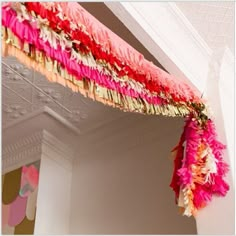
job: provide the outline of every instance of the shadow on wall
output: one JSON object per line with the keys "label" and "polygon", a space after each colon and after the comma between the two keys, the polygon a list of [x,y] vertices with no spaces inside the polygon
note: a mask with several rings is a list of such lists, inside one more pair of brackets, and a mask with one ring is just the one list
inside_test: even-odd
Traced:
{"label": "shadow on wall", "polygon": [[73,171],[71,213],[71,234],[196,234],[196,226],[194,218],[189,218],[182,216],[178,212],[178,208],[175,204],[174,194],[169,186],[172,175],[173,163],[170,157],[170,150],[176,145],[181,134],[183,123],[183,119],[138,115],[134,114],[130,114],[116,122],[96,131],[96,134],[89,134],[88,137],[81,137],[79,150]]}

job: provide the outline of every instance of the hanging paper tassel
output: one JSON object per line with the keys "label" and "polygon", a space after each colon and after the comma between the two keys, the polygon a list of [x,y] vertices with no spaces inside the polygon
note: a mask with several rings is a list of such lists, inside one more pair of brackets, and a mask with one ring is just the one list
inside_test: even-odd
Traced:
{"label": "hanging paper tassel", "polygon": [[222,160],[222,151],[226,147],[217,140],[214,124],[209,118],[204,124],[200,123],[197,119],[192,116],[189,116],[186,121],[185,127],[178,146],[175,148],[176,152],[176,155],[174,163],[174,171],[171,184],[170,185],[174,191],[176,196],[176,201],[180,207],[184,208],[183,214],[188,216],[195,215],[198,209],[205,207],[211,200],[214,194],[215,195],[225,196],[229,189],[229,185],[223,179],[228,170],[228,165]]}

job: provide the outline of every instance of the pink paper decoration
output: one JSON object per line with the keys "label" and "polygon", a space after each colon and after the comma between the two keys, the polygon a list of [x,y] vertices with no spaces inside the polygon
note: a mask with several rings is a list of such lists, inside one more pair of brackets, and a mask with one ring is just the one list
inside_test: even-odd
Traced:
{"label": "pink paper decoration", "polygon": [[20,193],[19,191],[20,196],[24,197],[29,196],[30,193],[34,191],[38,184],[39,175],[39,171],[38,170],[34,165],[30,165],[29,167],[25,166],[22,167],[22,171],[21,184]]}
{"label": "pink paper decoration", "polygon": [[18,196],[17,197],[14,202],[10,205],[10,211],[8,225],[11,226],[15,226],[19,224],[24,219],[26,210],[27,198]]}

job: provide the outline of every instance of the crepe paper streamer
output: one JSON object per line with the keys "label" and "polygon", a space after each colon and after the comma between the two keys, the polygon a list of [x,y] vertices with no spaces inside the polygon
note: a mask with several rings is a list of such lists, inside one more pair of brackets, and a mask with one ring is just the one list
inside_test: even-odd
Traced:
{"label": "crepe paper streamer", "polygon": [[33,220],[35,219],[36,207],[37,200],[38,188],[36,188],[33,193],[31,193],[28,197],[26,209],[26,216],[28,219],[29,220]]}
{"label": "crepe paper streamer", "polygon": [[[83,38],[89,39],[89,35],[90,36],[95,39],[95,35],[99,35],[102,39],[100,43],[95,46],[95,45],[90,49],[93,54],[97,57],[103,53],[103,58],[100,59],[105,59],[106,49],[111,48],[110,52],[106,57],[110,55],[115,51],[123,53],[125,55],[120,55],[118,56],[120,63],[117,60],[116,63],[121,65],[125,63],[131,59],[135,61],[128,70],[131,70],[129,76],[144,83],[151,91],[158,91],[163,87],[167,93],[172,95],[174,100],[179,101],[189,101],[196,100],[196,102],[201,101],[199,92],[196,89],[190,87],[185,81],[177,79],[160,69],[155,66],[151,63],[145,60],[142,55],[121,39],[104,26],[103,25],[99,28],[100,24],[96,19],[90,18],[90,14],[83,9],[78,3],[74,4],[73,9],[67,7],[67,4],[61,3],[59,3],[59,7],[61,11],[61,15],[67,14],[68,11],[74,11],[78,13],[75,21],[72,20],[71,22],[77,24],[80,20],[80,18],[87,18],[87,24],[96,24],[96,33],[92,32],[87,32],[83,34],[80,32],[78,41],[83,41]],[[49,27],[57,26],[62,20],[58,16],[59,14],[58,9],[54,9],[54,12],[49,12],[42,8],[43,3],[25,3],[28,10],[37,12],[35,14],[41,14],[42,18],[47,17],[50,23],[54,21],[53,26],[51,23]],[[115,43],[113,48],[110,44],[103,49],[98,49],[104,44],[102,43],[108,39],[109,42]],[[88,46],[93,42],[84,40],[85,45]],[[108,32],[103,36],[101,36],[104,30]],[[63,25],[63,30],[66,30],[66,25]],[[94,54],[97,50],[100,54]],[[144,75],[148,75],[148,77],[144,79]],[[137,71],[143,73],[138,75]],[[83,30],[87,26],[83,25]],[[69,3],[70,7],[73,6]],[[191,92],[195,90],[195,93]],[[83,13],[80,15],[81,11]],[[127,52],[123,51],[127,50]]]}
{"label": "crepe paper streamer", "polygon": [[[176,108],[169,105],[165,108],[166,107],[158,107],[152,106],[147,103],[143,104],[139,104],[133,100],[131,101],[127,98],[121,94],[115,94],[115,92],[110,91],[103,87],[96,85],[96,89],[93,84],[94,89],[90,86],[91,82],[85,80],[81,80],[80,83],[77,80],[72,82],[67,80],[50,72],[53,69],[49,67],[45,68],[39,63],[37,63],[27,56],[21,51],[16,48],[11,46],[3,41],[2,44],[2,51],[4,56],[10,55],[16,57],[20,61],[29,67],[45,75],[49,81],[53,82],[57,82],[72,89],[76,89],[86,97],[89,97],[112,107],[116,107],[123,110],[145,113],[150,114],[163,114],[171,116],[177,116],[179,111],[184,112],[181,107],[177,110]],[[116,103],[109,101],[110,97],[118,99]],[[78,87],[73,85],[73,83],[77,83]],[[47,64],[53,67],[51,63]],[[188,113],[186,110],[186,114]]]}
{"label": "crepe paper streamer", "polygon": [[[46,44],[41,40],[36,40],[39,36],[37,30],[33,29],[28,25],[25,25],[24,30],[25,31],[21,30],[22,25],[14,15],[12,17],[8,22],[6,22],[4,16],[7,14],[3,14],[3,25],[8,26],[10,25],[12,27],[10,28],[22,41],[24,40],[36,46],[38,50],[43,50],[49,58],[54,58],[64,66],[66,67],[69,72],[78,78],[82,77],[86,77],[96,81],[99,85],[104,86],[110,89],[131,97],[136,98],[140,96],[144,98],[148,103],[157,105],[166,104],[164,100],[157,96],[150,97],[150,96],[141,91],[140,94],[132,88],[129,89],[125,87],[121,87],[119,83],[113,80],[110,76],[103,74],[99,73],[99,71],[86,66],[81,63],[79,64],[74,61],[70,60],[70,55],[66,52],[59,49],[57,50],[53,49],[47,44]],[[34,37],[31,36],[34,35]]]}
{"label": "crepe paper streamer", "polygon": [[28,219],[27,218],[26,216],[21,223],[16,226],[15,227],[14,234],[22,234],[20,235],[34,234],[34,230],[35,222],[33,219],[32,221]]}
{"label": "crepe paper streamer", "polygon": [[10,210],[10,205],[8,205],[2,204],[2,227],[5,227],[3,226],[8,225],[8,221]]}
{"label": "crepe paper streamer", "polygon": [[[150,83],[152,81],[149,81],[149,85]],[[54,12],[53,14],[55,15]],[[186,95],[186,90],[185,93]],[[166,79],[166,78],[165,77],[165,79]]]}
{"label": "crepe paper streamer", "polygon": [[[145,105],[145,111],[142,112],[149,114],[159,114],[171,116],[182,115],[187,114],[190,112],[188,110],[184,109],[184,106],[176,108],[168,104],[164,106],[160,107],[149,104],[144,100],[142,100],[141,106]],[[48,57],[45,61],[45,59],[42,60],[46,63],[47,70],[55,72],[60,74],[63,70],[61,67],[59,70],[59,65],[57,62],[54,66],[54,62],[50,61]],[[11,32],[10,34],[10,30],[7,30],[8,34],[3,30],[4,34],[3,34],[6,39],[9,43],[13,43],[15,46],[19,47],[19,40],[16,40],[16,38]],[[128,110],[133,111],[140,112],[140,105],[138,105],[138,108],[130,107],[133,103],[133,105],[140,103],[141,99],[140,99],[136,101],[134,99],[126,97],[128,100],[133,100],[128,103],[129,107]],[[107,99],[111,99],[116,100],[117,94],[116,96],[115,91],[111,91],[107,90],[108,93],[108,91],[113,94],[111,95],[113,96],[108,96]],[[96,88],[95,90],[94,84],[92,91],[93,92],[99,93],[98,85],[96,83]],[[40,64],[42,59],[41,56],[40,56],[38,62],[40,62]],[[122,102],[117,100],[115,106],[117,106],[117,103],[121,103]],[[78,80],[74,81],[73,79],[73,83],[78,83],[79,81]],[[30,46],[34,53],[35,51],[34,49],[33,51],[33,46]],[[3,49],[3,53],[5,53],[6,49],[4,48]],[[124,110],[126,108],[124,107],[120,107]],[[11,37],[7,36],[7,34],[11,35]],[[27,50],[26,54],[29,54],[28,50]],[[35,55],[31,55],[31,57],[35,57]],[[152,108],[153,107],[152,111],[148,108]],[[122,96],[125,97],[121,94],[118,96]],[[44,54],[41,53],[40,51],[40,55]],[[146,103],[142,104],[144,101]],[[37,58],[37,54],[36,52],[36,56]],[[22,47],[25,48],[25,46]],[[23,63],[25,63],[24,60]],[[63,75],[66,76],[66,74]],[[5,47],[5,43],[4,46]]]}
{"label": "crepe paper streamer", "polygon": [[[143,55],[141,54],[133,48],[102,24],[78,4],[73,3],[63,4],[58,3],[58,9],[69,17],[70,17],[71,21],[77,23],[81,21],[81,23],[87,30],[89,35],[90,35],[98,41],[98,43],[104,46],[104,52],[106,49],[110,49],[110,52],[116,54],[116,57],[121,59],[121,61],[131,65],[134,71],[142,71],[142,74],[149,75],[154,78],[158,75],[158,80],[162,80],[164,86],[165,82],[164,79],[170,79],[165,72],[160,69],[156,67],[151,63],[144,59]],[[175,79],[172,83],[176,83],[179,80]],[[184,91],[188,92],[188,89],[184,87]],[[152,68],[154,73],[149,72]],[[108,44],[104,45],[104,40]],[[170,86],[167,87],[170,88]]]}
{"label": "crepe paper streamer", "polygon": [[[156,104],[167,104],[168,102],[164,97],[156,96],[149,91],[144,88],[142,84],[138,83],[127,76],[125,77],[118,78],[115,72],[116,71],[110,71],[107,69],[109,66],[94,59],[91,53],[86,55],[81,54],[80,52],[76,52],[74,49],[70,49],[71,51],[72,52],[67,51],[70,58],[70,61],[74,60],[78,63],[88,66],[92,69],[96,69],[100,75],[101,74],[108,75],[110,80],[115,80],[113,81],[118,82],[118,86],[120,86],[128,89],[129,90],[133,91],[135,95],[131,95],[132,97],[136,97],[140,96],[147,100],[149,103]],[[64,50],[61,45],[58,37],[60,37],[56,32],[50,31],[47,26],[43,32],[41,27],[40,31],[40,38],[42,38],[44,42],[48,42],[52,48],[58,49],[62,48],[62,54]],[[41,34],[46,34],[47,36],[46,38],[43,36]],[[58,42],[60,45],[60,47],[58,47]]]}
{"label": "crepe paper streamer", "polygon": [[[119,88],[118,84],[112,83],[106,78],[102,78],[105,76],[99,76],[101,75],[94,73],[97,72],[92,70],[92,74],[90,68],[86,67],[82,65],[83,64],[79,65],[81,68],[76,71],[76,67],[78,66],[76,63],[71,62],[66,66],[72,66],[72,73],[77,73],[75,72],[83,73],[81,76],[91,77],[92,76],[96,81],[97,82],[101,84],[105,84],[106,87],[110,88],[114,91],[116,90],[114,89],[119,89],[121,93],[127,95],[127,93],[133,97],[137,97],[137,95],[133,93],[135,91],[129,90],[124,89],[126,88]],[[10,18],[9,16],[7,21],[5,15],[7,14],[3,14],[3,24],[9,24],[17,30],[18,30],[18,34],[22,33],[21,26],[17,27],[16,26],[17,21],[14,12],[11,11],[12,14]],[[36,40],[37,37],[34,35],[38,32],[34,31],[36,33],[26,33],[26,31],[24,31],[24,36],[28,35],[27,39],[32,41],[33,40],[37,44],[39,41]],[[60,60],[60,62],[66,62],[64,61],[66,60],[61,58],[59,53],[50,54],[54,51],[49,48],[46,49],[52,58],[56,57],[56,58]],[[148,102],[155,102],[154,98],[147,98]],[[46,46],[43,42],[39,47],[43,46],[44,47]],[[176,109],[176,111],[180,110],[181,109]],[[66,61],[69,62],[68,58]]]}
{"label": "crepe paper streamer", "polygon": [[5,174],[3,187],[2,192],[2,203],[6,205],[11,203],[15,200],[18,195],[20,189],[21,175],[21,168],[19,168],[15,170]]}
{"label": "crepe paper streamer", "polygon": [[[79,43],[73,39],[72,41],[68,40],[68,35],[65,34],[64,31],[58,32],[54,31],[47,26],[51,23],[46,20],[39,17],[38,18],[34,15],[31,15],[27,10],[23,4],[24,3],[18,3],[13,3],[11,4],[13,8],[16,12],[17,16],[20,21],[27,20],[31,22],[36,22],[36,26],[34,26],[40,30],[40,37],[44,41],[49,43],[52,48],[57,49],[59,44],[63,50],[71,51],[71,59],[82,60],[83,64],[91,66],[93,68],[97,68],[101,72],[112,75],[114,77],[118,76],[115,70],[111,69],[112,65],[107,62],[108,67],[105,67],[106,63],[99,61],[101,60],[96,60],[93,56],[91,52],[87,53],[88,54],[83,53],[81,49],[77,47],[77,48],[80,53],[77,53],[73,46],[73,44]],[[122,79],[123,82],[127,81],[130,82],[130,81],[144,90],[143,86],[127,76],[117,78],[117,80]],[[81,45],[81,41],[78,45],[79,46]]]}
{"label": "crepe paper streamer", "polygon": [[[114,70],[112,72],[107,68],[111,66],[106,67],[106,64],[102,63],[98,60],[94,59],[91,53],[87,54],[88,55],[83,55],[78,52],[78,54],[72,47],[72,40],[70,43],[66,43],[66,40],[64,32],[60,32],[64,34],[63,35],[55,32],[49,29],[46,21],[39,18],[32,16],[31,17],[25,8],[25,6],[20,3],[14,3],[14,8],[17,12],[18,18],[22,18],[25,20],[29,20],[38,23],[35,25],[40,25],[40,38],[42,38],[44,42],[49,42],[50,46],[55,49],[58,49],[58,44],[60,44],[62,51],[66,48],[70,55],[70,60],[75,60],[83,64],[92,68],[96,68],[98,71],[108,75],[112,75],[112,79],[114,79],[117,83],[121,79],[122,83],[122,87],[128,87],[130,90],[130,87],[136,91],[134,92],[140,91],[139,94],[141,93],[141,97],[145,97],[146,100],[150,103],[157,104],[161,104],[159,103],[165,104],[169,102],[162,98],[158,97],[151,98],[152,94],[147,90],[139,83],[138,83],[127,76],[125,77],[118,78]],[[70,52],[68,51],[68,47],[72,51]],[[155,100],[150,102],[150,99]]]}
{"label": "crepe paper streamer", "polygon": [[21,184],[20,193],[19,191],[20,196],[24,197],[29,196],[30,193],[33,192],[38,185],[39,173],[38,169],[33,165],[28,166],[30,167],[24,166],[22,167]]}
{"label": "crepe paper streamer", "polygon": [[6,225],[2,227],[2,234],[5,235],[13,235],[14,233],[15,227],[12,227],[8,225]]}
{"label": "crepe paper streamer", "polygon": [[15,226],[17,225],[24,219],[26,210],[27,198],[19,196],[17,196],[17,198],[11,203],[10,207],[10,211],[8,225],[11,226]]}

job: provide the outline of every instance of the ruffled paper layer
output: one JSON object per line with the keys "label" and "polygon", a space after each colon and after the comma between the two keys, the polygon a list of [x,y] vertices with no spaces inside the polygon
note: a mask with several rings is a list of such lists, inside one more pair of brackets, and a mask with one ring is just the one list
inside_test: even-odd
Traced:
{"label": "ruffled paper layer", "polygon": [[[59,76],[59,78],[53,80],[59,81],[60,84],[67,85],[72,88],[68,83],[64,81],[63,77],[69,79],[74,84],[78,85],[82,83],[81,87],[83,91],[83,89],[89,86],[91,92],[89,97],[100,101],[102,97],[106,102],[106,104],[113,104],[113,106],[120,108],[120,109],[149,114],[162,114],[168,116],[174,116],[187,114],[190,112],[182,107],[176,108],[168,104],[160,106],[152,104],[144,99],[132,97],[126,95],[125,89],[118,91],[112,87],[106,86],[106,79],[101,81],[105,83],[105,86],[100,86],[101,82],[100,77],[96,77],[96,75],[91,72],[86,74],[86,70],[81,70],[77,71],[76,75],[70,72],[63,68],[57,60],[53,60],[50,53],[45,55],[42,53],[43,49],[39,50],[34,48],[33,44],[24,43],[17,37],[8,29],[4,27],[3,32],[7,42],[12,44],[19,49],[24,50],[27,55],[28,55],[39,63],[46,67],[47,71],[50,71]],[[38,68],[38,65],[35,66],[35,63],[27,62],[21,59],[21,54],[12,52],[13,51],[11,48],[10,54],[15,56],[23,62],[37,70],[41,72],[48,77],[52,77],[52,75],[44,72]],[[74,87],[73,87],[74,91],[80,91]],[[96,94],[100,97],[98,100]],[[88,80],[92,77],[92,81]],[[24,38],[27,38],[26,33]],[[4,48],[7,45],[3,44]]]}
{"label": "ruffled paper layer", "polygon": [[[50,9],[45,8],[45,4],[31,3],[25,3],[26,7],[30,11],[40,15],[43,19],[47,19],[51,28],[60,32],[63,27],[63,31],[67,33],[71,40],[75,40],[75,44],[78,42],[83,43],[88,50],[92,52],[95,57],[110,63],[112,65],[116,65],[115,68],[118,68],[120,75],[125,74],[145,85],[146,88],[153,92],[160,91],[171,97],[175,101],[180,101],[184,102],[189,101],[198,103],[201,102],[199,91],[198,93],[196,89],[190,87],[185,81],[177,79],[155,66],[151,63],[144,59],[144,57],[129,45],[95,19],[78,4],[76,3],[50,3]],[[74,8],[71,10],[72,4]],[[49,10],[53,7],[53,10]]]}
{"label": "ruffled paper layer", "polygon": [[[9,27],[21,40],[21,42],[27,42],[37,47],[37,49],[45,52],[45,54],[51,58],[56,60],[72,74],[78,77],[78,72],[82,76],[87,77],[91,79],[96,79],[96,83],[97,83],[110,89],[115,90],[123,94],[131,97],[136,98],[140,97],[144,99],[149,103],[157,105],[168,104],[167,100],[156,95],[153,95],[149,92],[144,90],[141,86],[134,82],[130,81],[129,82],[117,79],[118,80],[114,79],[114,75],[108,75],[102,71],[94,68],[94,61],[91,66],[89,61],[85,59],[83,55],[73,52],[73,54],[61,49],[60,45],[55,44],[57,49],[52,48],[50,44],[46,44],[44,40],[37,40],[40,36],[38,30],[32,27],[26,22],[19,22],[14,11],[8,10],[3,10],[3,25]],[[8,12],[7,14],[12,16],[7,18],[5,13]]]}

